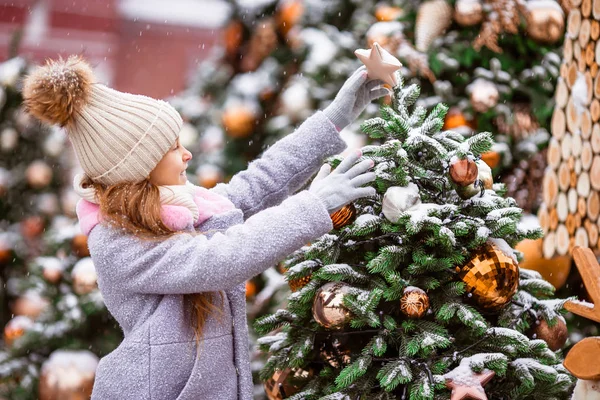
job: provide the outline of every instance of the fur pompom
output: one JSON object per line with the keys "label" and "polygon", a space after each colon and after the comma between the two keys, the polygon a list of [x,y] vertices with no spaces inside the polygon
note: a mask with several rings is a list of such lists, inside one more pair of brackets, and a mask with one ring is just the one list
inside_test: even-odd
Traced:
{"label": "fur pompom", "polygon": [[70,56],[66,61],[61,58],[57,60],[48,60],[45,66],[37,67],[32,74],[25,78],[23,89],[24,104],[27,111],[35,117],[46,122],[63,126],[69,125],[89,99],[94,78],[92,70],[88,63],[78,56]]}

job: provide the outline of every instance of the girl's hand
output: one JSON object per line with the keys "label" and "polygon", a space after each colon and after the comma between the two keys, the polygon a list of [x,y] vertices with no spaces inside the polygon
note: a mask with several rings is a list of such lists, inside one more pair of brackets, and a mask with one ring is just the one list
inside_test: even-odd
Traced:
{"label": "girl's hand", "polygon": [[368,78],[367,71],[365,66],[361,66],[348,78],[338,93],[333,101],[323,112],[340,131],[347,126],[358,117],[370,102],[383,96],[389,94],[389,90],[380,86],[385,83],[380,80],[372,80],[367,82]]}
{"label": "girl's hand", "polygon": [[362,152],[358,150],[344,159],[332,173],[330,164],[326,164],[322,167],[310,186],[309,191],[318,197],[323,203],[325,207],[330,214],[340,209],[345,205],[359,198],[373,196],[377,193],[374,187],[360,187],[375,180],[376,177],[374,172],[367,172],[374,164],[372,160],[365,160],[355,165],[356,161],[362,156]]}

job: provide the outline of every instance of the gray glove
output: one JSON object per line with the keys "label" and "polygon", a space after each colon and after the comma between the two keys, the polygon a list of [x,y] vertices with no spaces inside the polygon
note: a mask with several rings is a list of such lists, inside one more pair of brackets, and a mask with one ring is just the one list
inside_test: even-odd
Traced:
{"label": "gray glove", "polygon": [[372,80],[367,83],[368,77],[366,67],[362,66],[355,71],[346,81],[338,93],[333,101],[323,112],[340,131],[347,126],[358,117],[370,102],[383,96],[389,94],[389,90],[383,87],[378,87],[385,83],[381,80]]}
{"label": "gray glove", "polygon": [[359,198],[373,196],[377,193],[374,187],[360,187],[375,180],[375,172],[365,172],[374,166],[373,160],[365,160],[356,165],[354,165],[358,159],[362,156],[362,152],[357,150],[344,159],[332,173],[330,164],[325,164],[320,170],[308,190],[319,198],[323,203],[325,207],[330,214],[340,209],[345,205]]}

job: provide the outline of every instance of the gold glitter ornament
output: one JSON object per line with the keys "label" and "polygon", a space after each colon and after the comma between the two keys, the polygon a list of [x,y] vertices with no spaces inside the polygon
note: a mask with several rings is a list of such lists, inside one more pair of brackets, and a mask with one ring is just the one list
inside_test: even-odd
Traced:
{"label": "gold glitter ornament", "polygon": [[456,270],[466,287],[466,292],[470,294],[477,304],[485,309],[494,311],[502,308],[510,301],[517,290],[519,279],[519,269],[516,261],[504,253],[495,245],[488,242],[473,256],[469,262],[462,267],[456,267]]}
{"label": "gold glitter ornament", "polygon": [[476,25],[482,22],[484,15],[483,10],[483,6],[479,0],[457,0],[455,4],[454,16],[454,20],[460,25],[466,27]]}
{"label": "gold glitter ornament", "polygon": [[346,205],[339,210],[330,215],[334,228],[335,229],[339,229],[353,222],[356,216],[356,207],[351,203]]}
{"label": "gold glitter ornament", "polygon": [[314,300],[312,310],[313,317],[317,323],[327,329],[340,329],[351,319],[351,313],[343,304],[343,297],[349,293],[350,287],[344,283],[338,282],[330,282],[320,288]]}
{"label": "gold glitter ornament", "polygon": [[410,318],[420,318],[426,313],[429,308],[429,299],[425,291],[419,288],[415,287],[406,287],[404,291],[403,295],[400,301],[400,308],[403,314],[404,314]]}
{"label": "gold glitter ornament", "polygon": [[290,280],[288,284],[292,292],[295,292],[299,290],[305,286],[309,283],[312,277],[312,274],[307,276],[295,279]]}

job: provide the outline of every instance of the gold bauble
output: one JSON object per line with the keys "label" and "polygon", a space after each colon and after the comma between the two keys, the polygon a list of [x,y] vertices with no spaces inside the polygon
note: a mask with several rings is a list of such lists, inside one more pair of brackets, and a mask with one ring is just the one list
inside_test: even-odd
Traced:
{"label": "gold bauble", "polygon": [[52,169],[46,162],[39,160],[31,163],[25,172],[27,183],[32,187],[36,189],[40,189],[45,187],[51,183],[53,175]]}
{"label": "gold bauble", "polygon": [[482,160],[477,160],[476,163],[478,172],[476,181],[471,184],[463,187],[459,186],[455,189],[457,193],[462,199],[466,200],[478,194],[480,194],[485,190],[489,190],[493,189],[493,177],[491,168]]}
{"label": "gold bauble", "polygon": [[381,3],[376,6],[375,14],[376,20],[385,22],[394,21],[401,17],[403,15],[403,11],[401,7],[396,7]]}
{"label": "gold bauble", "polygon": [[339,210],[330,215],[333,225],[334,229],[339,229],[353,222],[356,217],[356,208],[351,202],[343,207]]}
{"label": "gold bauble", "polygon": [[44,268],[42,273],[44,278],[45,279],[49,282],[53,284],[57,284],[62,278],[62,270],[54,268]]}
{"label": "gold bauble", "polygon": [[86,235],[82,234],[78,234],[73,237],[71,244],[73,253],[81,258],[90,256],[88,245],[88,239]]}
{"label": "gold bauble", "polygon": [[462,187],[467,186],[475,182],[477,178],[478,174],[478,169],[475,161],[468,159],[460,159],[455,161],[450,165],[449,169],[449,173],[452,181],[456,184]]}
{"label": "gold bauble", "polygon": [[13,253],[12,246],[6,241],[2,239],[0,239],[0,266],[7,264],[13,259]]}
{"label": "gold bauble", "polygon": [[27,330],[31,328],[34,324],[33,320],[28,317],[24,316],[16,316],[9,321],[6,325],[4,329],[4,341],[5,345],[9,347],[13,344],[15,340],[23,336]]}
{"label": "gold bauble", "polygon": [[402,26],[399,22],[391,21],[393,22],[378,22],[372,25],[366,33],[367,45],[369,48],[373,48],[374,43],[378,43],[383,48],[390,53],[395,54],[399,48],[403,41]]}
{"label": "gold bauble", "polygon": [[338,282],[330,282],[320,288],[314,299],[312,310],[313,317],[317,323],[327,329],[341,329],[351,319],[351,313],[343,304],[343,298],[349,291],[350,287],[344,283]]}
{"label": "gold bauble", "polygon": [[287,368],[282,371],[276,370],[271,378],[264,382],[264,387],[268,400],[280,400],[296,394],[302,387],[302,381],[308,381],[314,374],[311,369],[308,371],[298,368],[291,369]]}
{"label": "gold bauble", "polygon": [[78,261],[75,265],[72,271],[73,287],[74,292],[80,295],[88,294],[97,288],[97,275],[93,261],[89,256]]}
{"label": "gold bauble", "polygon": [[219,183],[223,182],[224,178],[223,172],[218,166],[210,164],[203,164],[196,170],[197,180],[198,184],[203,187],[209,189],[214,187]]}
{"label": "gold bauble", "polygon": [[241,138],[245,138],[252,134],[255,126],[256,119],[256,115],[250,107],[243,105],[236,105],[234,106],[229,106],[224,112],[222,116],[222,124],[228,136],[238,139]]}
{"label": "gold bauble", "polygon": [[513,258],[506,255],[495,245],[487,242],[482,248],[478,250],[468,263],[461,267],[455,267],[461,279],[465,284],[466,292],[470,294],[477,304],[485,309],[492,310],[497,310],[502,308],[510,301],[517,290],[519,281],[519,271],[517,263]]}
{"label": "gold bauble", "polygon": [[43,218],[39,216],[30,216],[23,220],[20,225],[22,235],[28,239],[33,239],[39,237],[43,233],[45,226],[45,222]]}
{"label": "gold bauble", "polygon": [[479,0],[457,0],[455,4],[454,16],[454,20],[460,25],[465,27],[477,25],[483,21],[484,14],[483,11],[483,6]]}
{"label": "gold bauble", "polygon": [[470,98],[470,102],[474,110],[481,113],[484,113],[497,105],[500,97],[500,93],[496,84],[486,79],[480,78],[476,78],[472,83],[467,86]]}
{"label": "gold bauble", "polygon": [[535,2],[528,2],[529,12],[527,19],[527,34],[533,39],[538,42],[545,43],[554,43],[563,38],[565,26],[565,19],[563,11],[558,4],[553,4],[548,7],[549,3],[539,2],[545,6],[535,6]]}
{"label": "gold bauble", "polygon": [[95,374],[99,360],[94,354],[86,350],[55,350],[43,364],[41,370],[38,392],[39,400],[83,400],[90,399],[95,378]]}
{"label": "gold bauble", "polygon": [[290,280],[288,284],[292,292],[297,292],[295,291],[299,290],[305,286],[309,283],[312,277],[312,274],[307,276],[300,278]]}
{"label": "gold bauble", "polygon": [[256,283],[255,283],[251,280],[245,282],[245,292],[246,298],[247,300],[251,298],[256,295],[257,291],[257,288]]}
{"label": "gold bauble", "polygon": [[564,346],[568,337],[568,332],[566,324],[563,318],[559,317],[555,325],[550,327],[546,321],[542,319],[535,327],[533,331],[536,339],[544,340],[552,351],[558,351]]}
{"label": "gold bauble", "polygon": [[243,33],[243,24],[237,20],[233,20],[225,27],[223,31],[224,43],[225,51],[228,57],[232,58],[238,53],[242,39]]}
{"label": "gold bauble", "polygon": [[304,12],[304,6],[302,0],[284,0],[278,4],[278,8],[276,16],[276,22],[279,30],[285,37],[290,30],[296,25],[302,16]]}
{"label": "gold bauble", "polygon": [[472,129],[475,129],[476,127],[475,121],[471,119],[467,119],[464,113],[457,107],[451,107],[447,113],[444,121],[443,130],[450,130],[465,127]]}
{"label": "gold bauble", "polygon": [[534,270],[540,273],[544,279],[552,284],[557,289],[561,288],[565,283],[569,275],[571,268],[571,256],[567,254],[563,256],[557,256],[550,259],[543,258],[543,238],[534,240],[525,239],[516,245],[515,249],[523,253],[523,259],[519,264],[519,268]]}
{"label": "gold bauble", "polygon": [[499,152],[494,151],[490,151],[481,154],[481,159],[492,169],[497,167],[501,159],[501,156]]}
{"label": "gold bauble", "polygon": [[407,287],[404,291],[403,295],[400,301],[400,308],[403,314],[404,314],[410,318],[420,318],[426,313],[429,308],[429,299],[425,291],[419,288],[415,287]]}
{"label": "gold bauble", "polygon": [[12,307],[12,311],[14,315],[19,315],[28,317],[34,320],[42,313],[47,309],[50,303],[48,299],[41,296],[38,292],[28,291],[16,299]]}

